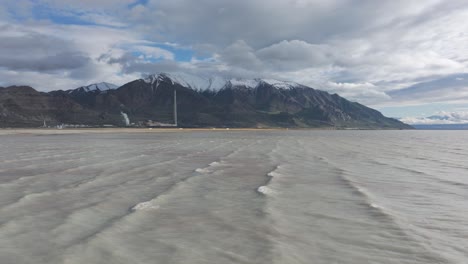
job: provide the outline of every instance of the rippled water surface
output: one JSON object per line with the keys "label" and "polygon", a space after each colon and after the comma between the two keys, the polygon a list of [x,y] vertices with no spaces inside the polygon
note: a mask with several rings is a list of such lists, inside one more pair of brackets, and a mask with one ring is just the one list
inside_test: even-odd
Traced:
{"label": "rippled water surface", "polygon": [[13,134],[0,136],[0,264],[45,263],[356,263],[468,263],[468,131],[227,131],[213,132],[69,134],[57,135]]}

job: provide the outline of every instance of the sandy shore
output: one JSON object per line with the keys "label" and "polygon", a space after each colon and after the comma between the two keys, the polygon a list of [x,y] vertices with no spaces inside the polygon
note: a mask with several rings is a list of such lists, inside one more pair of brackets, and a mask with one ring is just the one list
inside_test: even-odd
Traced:
{"label": "sandy shore", "polygon": [[25,134],[72,134],[95,133],[147,133],[182,132],[198,132],[202,131],[207,132],[215,132],[238,131],[272,131],[289,130],[285,128],[80,128],[58,129],[29,128],[10,128],[8,129],[0,129],[0,135]]}

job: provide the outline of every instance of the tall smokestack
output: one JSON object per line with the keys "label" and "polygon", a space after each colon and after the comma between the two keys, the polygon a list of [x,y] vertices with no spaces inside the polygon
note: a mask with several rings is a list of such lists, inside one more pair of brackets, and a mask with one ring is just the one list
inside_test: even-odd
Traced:
{"label": "tall smokestack", "polygon": [[174,123],[176,127],[178,125],[177,116],[177,96],[175,88],[174,91]]}

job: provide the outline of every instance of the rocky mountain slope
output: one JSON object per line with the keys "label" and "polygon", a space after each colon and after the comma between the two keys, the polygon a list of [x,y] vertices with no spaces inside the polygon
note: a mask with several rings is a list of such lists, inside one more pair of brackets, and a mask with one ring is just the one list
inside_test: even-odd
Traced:
{"label": "rocky mountain slope", "polygon": [[[85,122],[90,125],[100,125],[106,120],[101,113],[88,109],[65,94],[57,93],[47,93],[39,92],[32,88],[27,86],[12,86],[4,88],[0,88],[0,127],[38,127],[43,125],[44,121],[49,125],[55,125],[63,123],[80,123]],[[114,121],[119,123],[120,119]]]}
{"label": "rocky mountain slope", "polygon": [[168,123],[173,122],[173,92],[177,90],[177,102],[179,125],[185,127],[324,127],[351,128],[384,128],[405,129],[411,127],[394,119],[385,117],[377,111],[355,102],[351,102],[335,94],[331,94],[292,82],[287,82],[265,79],[242,80],[234,79],[206,78],[184,74],[168,74],[163,73],[130,82],[116,89],[100,89],[97,85],[95,89],[86,89],[82,87],[74,90],[40,93],[29,87],[12,87],[0,89],[0,126],[40,126],[43,119],[48,119],[50,124],[59,123],[98,125],[111,124],[118,126],[124,125],[123,113],[129,116],[130,122],[138,124],[148,120]]}

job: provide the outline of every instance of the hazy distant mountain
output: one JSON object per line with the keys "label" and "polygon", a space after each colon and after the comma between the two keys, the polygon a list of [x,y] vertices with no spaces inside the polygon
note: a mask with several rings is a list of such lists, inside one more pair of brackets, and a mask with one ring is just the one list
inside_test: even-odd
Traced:
{"label": "hazy distant mountain", "polygon": [[412,126],[417,129],[428,130],[468,130],[468,124],[418,124]]}
{"label": "hazy distant mountain", "polygon": [[425,128],[452,129],[462,129],[460,128],[466,129],[468,126],[468,112],[464,111],[452,112],[443,111],[436,114],[426,117],[408,117],[400,119],[401,121],[412,125],[418,128]]}
{"label": "hazy distant mountain", "polygon": [[[127,114],[131,122],[144,121],[148,119],[163,122],[173,122],[173,91],[177,91],[177,103],[179,122],[180,126],[195,127],[321,127],[356,128],[393,128],[402,129],[411,127],[397,120],[385,117],[379,112],[355,102],[351,102],[335,94],[331,94],[292,82],[286,82],[268,79],[234,79],[208,78],[184,74],[174,74],[161,73],[133,81],[115,89],[109,89],[104,92],[98,87],[94,89],[79,88],[71,91],[56,91],[45,94],[40,92],[43,97],[57,98],[81,107],[81,111],[93,114],[63,118],[47,111],[41,114],[57,122],[91,124],[106,124],[123,125],[122,112]],[[56,104],[52,99],[51,104]],[[4,102],[0,100],[0,106]]]}

